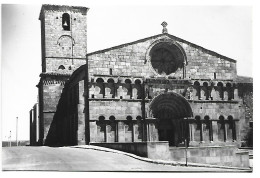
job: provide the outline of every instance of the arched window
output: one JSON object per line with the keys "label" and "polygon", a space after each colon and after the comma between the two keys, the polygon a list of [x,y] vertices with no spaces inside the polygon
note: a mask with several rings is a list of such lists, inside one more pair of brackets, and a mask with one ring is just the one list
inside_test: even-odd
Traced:
{"label": "arched window", "polygon": [[210,129],[210,120],[209,116],[206,115],[204,118],[206,126],[206,129]]}
{"label": "arched window", "polygon": [[197,130],[200,130],[201,128],[201,120],[200,116],[196,116],[195,118],[197,126]]}
{"label": "arched window", "polygon": [[99,121],[103,122],[105,119],[105,117],[103,116],[99,116]]}
{"label": "arched window", "polygon": [[133,95],[137,95],[136,96],[137,99],[141,99],[142,97],[142,89],[141,82],[139,79],[135,80],[135,84],[134,87],[136,90],[135,92],[133,88]]}
{"label": "arched window", "polygon": [[141,121],[142,119],[142,117],[141,116],[137,116],[136,119],[136,120]]}
{"label": "arched window", "polygon": [[203,141],[202,131],[202,127],[201,118],[200,116],[195,116],[196,127],[194,135],[195,136],[195,140],[198,141]]}
{"label": "arched window", "polygon": [[132,117],[131,116],[127,116],[126,119],[127,121],[125,123],[125,141],[128,142],[134,142],[134,138],[133,125]]}
{"label": "arched window", "polygon": [[225,124],[225,120],[223,116],[221,116],[223,115],[219,116],[218,127],[218,140],[221,141],[225,142],[226,140],[226,133]]}
{"label": "arched window", "polygon": [[235,121],[234,121],[232,116],[228,116],[228,119],[229,129],[233,130],[232,131],[232,140],[235,141],[236,139],[236,128]]}
{"label": "arched window", "polygon": [[104,81],[102,78],[97,78],[96,83],[96,87],[100,88],[99,89],[99,91],[98,96],[99,94],[98,98],[103,98],[105,94]]}
{"label": "arched window", "polygon": [[136,117],[136,121],[134,127],[133,134],[134,132],[134,140],[135,142],[139,142],[143,140],[144,139],[143,136],[143,127],[142,118],[140,115]]}
{"label": "arched window", "polygon": [[204,121],[206,126],[205,130],[209,133],[208,134],[209,141],[213,141],[212,126],[212,122],[210,120],[209,116],[206,115],[204,118]]}
{"label": "arched window", "polygon": [[113,122],[115,121],[115,117],[114,116],[110,116],[109,119],[112,123]]}
{"label": "arched window", "polygon": [[141,82],[138,78],[136,81],[135,79],[135,84],[139,84],[140,86]]}
{"label": "arched window", "polygon": [[69,31],[70,31],[70,15],[68,13],[64,13],[62,16],[62,26],[64,30]]}
{"label": "arched window", "polygon": [[203,84],[203,88],[202,89],[204,92],[200,94],[205,96],[200,96],[204,99],[209,100],[209,93],[208,89],[209,91],[208,84],[209,83],[205,82]]}
{"label": "arched window", "polygon": [[96,82],[99,83],[103,83],[105,81],[101,78],[97,78]]}
{"label": "arched window", "polygon": [[62,65],[61,65],[57,68],[60,70],[64,70],[66,68]]}
{"label": "arched window", "polygon": [[129,98],[132,98],[132,91],[131,80],[130,79],[126,79],[125,82],[125,86],[127,90],[127,95],[131,97]]}
{"label": "arched window", "polygon": [[131,80],[130,79],[126,79],[125,82],[127,84],[131,84]]}
{"label": "arched window", "polygon": [[228,96],[228,100],[230,100],[234,99],[234,94],[233,89],[230,83],[227,83],[226,86],[227,96],[228,94],[227,98]]}
{"label": "arched window", "polygon": [[107,135],[107,142],[115,142],[117,141],[117,137],[116,134],[117,136],[116,129],[117,131],[116,125],[115,118],[113,115],[109,117],[109,121],[106,127]]}
{"label": "arched window", "polygon": [[100,142],[106,142],[107,138],[106,129],[105,117],[103,116],[99,116],[99,118],[97,122],[97,141]]}
{"label": "arched window", "polygon": [[110,78],[106,81],[109,83],[114,83],[114,80],[111,78]]}
{"label": "arched window", "polygon": [[217,85],[218,91],[218,95],[221,100],[223,100],[224,96],[223,95],[223,83],[222,82],[218,82]]}
{"label": "arched window", "polygon": [[195,92],[196,90],[195,95],[196,99],[200,100],[201,98],[200,85],[201,84],[197,81],[195,81],[194,84]]}
{"label": "arched window", "polygon": [[115,96],[115,87],[114,83],[115,83],[113,79],[111,78],[110,77],[107,81],[107,83],[105,85],[105,97],[108,98],[114,98]]}

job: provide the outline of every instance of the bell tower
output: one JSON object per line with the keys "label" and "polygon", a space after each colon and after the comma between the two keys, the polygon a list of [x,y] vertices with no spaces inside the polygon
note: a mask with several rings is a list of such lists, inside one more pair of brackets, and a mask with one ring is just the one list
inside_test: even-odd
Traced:
{"label": "bell tower", "polygon": [[85,63],[85,56],[87,52],[87,22],[86,15],[89,8],[83,7],[66,6],[48,5],[43,5],[41,10],[39,19],[41,22],[41,27],[42,61],[42,72],[51,72],[60,73],[64,70],[70,73],[81,65]]}
{"label": "bell tower", "polygon": [[46,145],[45,141],[49,131],[50,127],[55,127],[55,123],[53,121],[64,85],[66,81],[76,69],[82,65],[86,64],[87,44],[87,14],[88,8],[84,7],[49,5],[42,5],[39,19],[41,23],[41,37],[42,59],[42,72],[40,75],[40,81],[37,86],[39,91],[39,120],[40,124],[39,141],[39,145]]}

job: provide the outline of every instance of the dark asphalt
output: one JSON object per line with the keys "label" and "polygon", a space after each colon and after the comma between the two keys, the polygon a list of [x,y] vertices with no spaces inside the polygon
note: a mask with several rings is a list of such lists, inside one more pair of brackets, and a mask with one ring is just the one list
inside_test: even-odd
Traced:
{"label": "dark asphalt", "polygon": [[2,147],[2,169],[5,171],[23,170],[52,171],[150,171],[148,172],[155,171],[178,172],[187,171],[198,172],[196,171],[209,172],[218,172],[237,171],[239,170],[212,168],[190,167],[186,167],[166,165],[145,162],[122,154],[101,151],[88,149],[83,149],[68,147]]}

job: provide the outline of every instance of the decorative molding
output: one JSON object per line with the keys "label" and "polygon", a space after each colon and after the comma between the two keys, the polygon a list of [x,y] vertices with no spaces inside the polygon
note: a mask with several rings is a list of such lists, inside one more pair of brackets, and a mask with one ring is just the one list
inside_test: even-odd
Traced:
{"label": "decorative molding", "polygon": [[46,85],[60,84],[62,85],[60,86],[64,86],[66,82],[67,81],[53,80],[43,80],[43,85],[47,86]]}
{"label": "decorative molding", "polygon": [[184,61],[186,65],[187,63],[187,57],[184,49],[183,49],[181,45],[174,40],[170,38],[163,37],[163,38],[155,40],[148,48],[145,55],[146,56],[145,61],[145,63],[150,61],[150,52],[154,46],[155,46],[160,43],[167,43],[171,45],[175,45],[182,53],[184,57]]}
{"label": "decorative molding", "polygon": [[[175,73],[186,65],[188,64],[187,59],[187,57],[185,51],[179,43],[178,43],[174,40],[168,37],[163,37],[159,39],[158,39],[151,43],[151,44],[146,51],[145,56],[144,63],[145,65],[148,61],[148,66],[151,72],[157,77],[164,77],[168,78],[170,76],[172,77]],[[173,72],[169,74],[160,74],[153,68],[150,54],[154,47],[155,47],[161,43],[167,44],[169,45],[173,45],[179,49],[183,57],[183,67],[179,67]]]}

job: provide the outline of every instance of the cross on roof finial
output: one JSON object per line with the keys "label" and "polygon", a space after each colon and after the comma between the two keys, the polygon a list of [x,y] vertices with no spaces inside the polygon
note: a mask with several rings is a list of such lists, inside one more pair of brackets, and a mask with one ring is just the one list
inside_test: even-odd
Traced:
{"label": "cross on roof finial", "polygon": [[163,21],[161,25],[163,26],[162,34],[163,33],[168,33],[168,31],[166,27],[168,25],[167,22]]}

